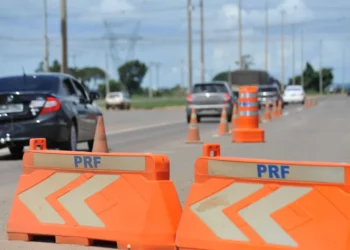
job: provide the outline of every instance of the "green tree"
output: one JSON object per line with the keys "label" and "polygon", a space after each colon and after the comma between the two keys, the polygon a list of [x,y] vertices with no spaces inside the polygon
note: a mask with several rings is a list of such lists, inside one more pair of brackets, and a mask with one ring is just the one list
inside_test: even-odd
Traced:
{"label": "green tree", "polygon": [[[115,80],[110,80],[109,82],[109,86],[110,92],[116,92],[121,91],[121,86],[120,82],[119,82]],[[105,97],[106,95],[106,85],[105,83],[100,85],[99,84],[98,91],[100,95],[100,96]]]}
{"label": "green tree", "polygon": [[[304,82],[304,86],[305,90],[310,91],[319,91],[319,77],[320,73],[319,71],[315,71],[310,63],[307,63],[304,71],[303,72]],[[332,68],[324,68],[322,69],[323,89],[324,89],[332,83],[333,79],[333,72]],[[299,75],[295,76],[295,81],[297,85],[301,85],[301,77],[302,76]],[[288,85],[292,85],[293,80],[294,79],[290,78],[288,84]]]}
{"label": "green tree", "polygon": [[138,60],[133,60],[127,62],[118,68],[119,77],[121,82],[131,95],[142,91],[141,86],[141,84],[146,74],[148,69],[146,65]]}
{"label": "green tree", "polygon": [[215,77],[211,80],[216,81],[228,81],[229,77],[229,75],[227,75],[231,72],[227,71],[222,71],[224,72],[221,72],[214,76]]}

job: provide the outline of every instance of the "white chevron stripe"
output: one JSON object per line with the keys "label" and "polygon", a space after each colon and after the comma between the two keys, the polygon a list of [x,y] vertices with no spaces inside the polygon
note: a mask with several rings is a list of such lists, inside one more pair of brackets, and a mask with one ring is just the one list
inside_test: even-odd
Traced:
{"label": "white chevron stripe", "polygon": [[309,187],[282,187],[277,190],[269,195],[241,210],[239,214],[260,236],[266,243],[273,244],[277,244],[281,245],[294,247],[298,246],[297,242],[296,242],[272,219],[270,215],[274,212],[294,202],[311,191],[313,189]]}
{"label": "white chevron stripe", "polygon": [[261,184],[256,184],[234,183],[211,196],[204,199],[194,204],[190,207],[193,212],[219,237],[226,240],[248,241],[248,239],[240,230],[222,211],[224,209],[236,203],[250,195],[254,193],[264,186]]}
{"label": "white chevron stripe", "polygon": [[63,219],[53,208],[47,201],[45,198],[49,195],[57,191],[62,188],[68,184],[72,181],[81,175],[77,173],[55,173],[40,183],[18,195],[18,197],[24,204],[35,216],[41,223],[64,224],[66,223]]}
{"label": "white chevron stripe", "polygon": [[120,175],[94,175],[80,186],[67,193],[59,198],[58,200],[70,214],[75,220],[79,225],[83,226],[100,227],[104,227],[105,225],[87,205],[84,200],[100,191],[118,179]]}

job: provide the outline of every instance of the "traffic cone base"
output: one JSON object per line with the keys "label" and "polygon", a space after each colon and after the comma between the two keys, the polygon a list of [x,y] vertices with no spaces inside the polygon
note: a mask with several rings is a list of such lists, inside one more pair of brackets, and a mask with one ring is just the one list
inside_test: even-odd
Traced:
{"label": "traffic cone base", "polygon": [[236,129],[233,131],[232,132],[232,142],[239,143],[264,143],[265,141],[265,134],[263,129],[258,128],[256,129]]}

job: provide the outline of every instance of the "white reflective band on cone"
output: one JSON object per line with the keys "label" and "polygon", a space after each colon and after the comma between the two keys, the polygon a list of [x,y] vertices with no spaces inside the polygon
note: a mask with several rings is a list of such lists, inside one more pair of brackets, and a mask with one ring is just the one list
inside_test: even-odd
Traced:
{"label": "white reflective band on cone", "polygon": [[239,116],[258,116],[259,114],[259,112],[257,111],[239,111]]}
{"label": "white reflective band on cone", "polygon": [[256,102],[239,102],[239,106],[242,107],[258,107],[258,103]]}
{"label": "white reflective band on cone", "polygon": [[256,98],[257,97],[257,93],[239,93],[239,98]]}

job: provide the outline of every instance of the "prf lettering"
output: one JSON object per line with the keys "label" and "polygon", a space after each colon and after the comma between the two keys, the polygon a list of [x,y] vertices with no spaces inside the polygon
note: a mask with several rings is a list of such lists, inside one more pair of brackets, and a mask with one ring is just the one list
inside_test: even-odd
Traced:
{"label": "prf lettering", "polygon": [[258,164],[257,166],[257,170],[258,178],[267,178],[266,174],[268,174],[268,178],[275,179],[286,179],[286,177],[290,172],[289,173],[290,166],[282,165],[281,166],[275,165],[268,165]]}
{"label": "prf lettering", "polygon": [[101,164],[101,157],[99,156],[74,156],[74,167],[77,168],[81,167],[86,168],[99,168],[99,164]]}

